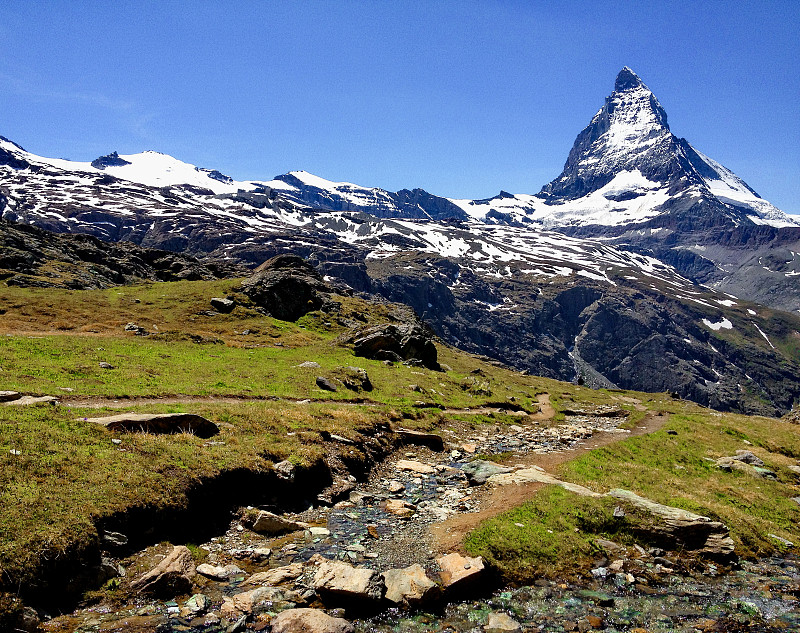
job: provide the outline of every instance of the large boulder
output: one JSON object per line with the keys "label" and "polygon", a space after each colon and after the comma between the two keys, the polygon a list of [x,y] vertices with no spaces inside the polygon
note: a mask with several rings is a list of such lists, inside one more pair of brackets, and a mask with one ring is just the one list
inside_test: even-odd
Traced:
{"label": "large boulder", "polygon": [[96,418],[88,418],[84,420],[106,427],[109,431],[117,433],[140,432],[159,434],[189,433],[205,439],[213,436],[220,432],[216,424],[199,415],[186,413],[148,414],[124,413],[118,415]]}
{"label": "large boulder", "polygon": [[668,546],[679,545],[686,549],[695,551],[700,554],[715,557],[728,558],[734,555],[734,543],[730,536],[728,527],[722,523],[686,510],[664,505],[639,496],[632,492],[620,489],[613,489],[608,494],[612,497],[628,504],[656,519],[636,528],[646,532],[651,539],[660,539]]}
{"label": "large boulder", "polygon": [[418,323],[406,323],[394,324],[390,323],[363,328],[354,333],[352,337],[354,354],[358,356],[372,359],[398,361],[402,360],[419,362],[423,366],[437,371],[440,367],[438,361],[437,350],[431,333]]}
{"label": "large boulder", "polygon": [[271,633],[354,633],[354,626],[345,619],[330,616],[320,609],[300,608],[285,610],[274,617],[271,621]]}
{"label": "large boulder", "polygon": [[[277,535],[307,529],[309,524],[303,522],[295,521],[281,516],[268,511],[260,511],[252,520],[251,529],[256,532],[267,535]],[[245,522],[250,522],[246,517]]]}
{"label": "large boulder", "polygon": [[377,603],[383,598],[385,587],[382,575],[371,569],[355,567],[340,561],[325,561],[321,563],[313,579],[313,586],[324,602],[359,604],[366,606]]}
{"label": "large boulder", "polygon": [[415,607],[427,602],[437,597],[440,592],[439,587],[431,580],[427,576],[424,568],[417,563],[406,568],[400,569],[391,569],[382,573],[386,587],[385,599],[399,605]]}
{"label": "large boulder", "polygon": [[272,258],[257,268],[255,273],[241,284],[239,290],[250,298],[255,304],[264,309],[274,318],[287,321],[295,321],[309,312],[322,308],[329,299],[325,295],[332,293],[332,288],[327,284],[313,266],[299,256],[288,254],[283,254]]}
{"label": "large boulder", "polygon": [[479,557],[466,557],[454,552],[435,559],[441,570],[439,573],[443,588],[450,593],[467,590],[473,588],[483,575],[485,570],[483,559]]}
{"label": "large boulder", "polygon": [[132,587],[139,592],[162,598],[169,598],[189,592],[192,586],[192,580],[196,573],[192,555],[189,549],[184,546],[175,546],[171,552],[154,568],[133,581]]}

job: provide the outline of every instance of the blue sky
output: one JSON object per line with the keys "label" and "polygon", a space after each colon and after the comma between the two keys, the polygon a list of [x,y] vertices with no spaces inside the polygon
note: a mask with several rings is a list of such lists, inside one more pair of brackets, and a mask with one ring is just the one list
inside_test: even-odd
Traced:
{"label": "blue sky", "polygon": [[645,2],[425,1],[249,2],[5,0],[0,4],[0,133],[39,155],[88,160],[115,150],[127,154],[154,148],[196,165],[216,168],[238,179],[264,178],[301,168],[323,177],[390,189],[421,187],[440,196],[482,198],[503,190],[531,194],[560,173],[572,142],[610,93],[616,73],[627,64],[643,78],[666,108],[672,131],[740,175],[760,194],[787,212],[800,213],[800,2]]}

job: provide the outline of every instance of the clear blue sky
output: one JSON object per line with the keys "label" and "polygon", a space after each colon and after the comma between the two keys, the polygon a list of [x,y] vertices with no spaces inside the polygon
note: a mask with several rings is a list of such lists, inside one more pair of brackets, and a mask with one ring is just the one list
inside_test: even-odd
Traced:
{"label": "clear blue sky", "polygon": [[323,177],[390,189],[421,187],[443,196],[481,198],[504,190],[531,194],[559,174],[574,139],[611,91],[616,74],[625,64],[637,71],[667,109],[672,130],[743,177],[760,194],[788,212],[800,213],[800,4],[797,0],[748,2],[630,2],[444,1],[181,1],[3,0],[0,4],[0,134],[41,155],[87,160],[114,150],[127,154],[154,148],[200,166],[216,168],[238,179],[262,179],[301,168]]}

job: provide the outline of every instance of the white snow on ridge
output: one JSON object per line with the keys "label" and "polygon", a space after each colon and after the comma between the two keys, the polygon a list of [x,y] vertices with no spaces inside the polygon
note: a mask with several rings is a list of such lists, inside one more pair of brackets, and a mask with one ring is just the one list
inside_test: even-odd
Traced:
{"label": "white snow on ridge", "polygon": [[703,177],[704,181],[710,192],[722,202],[736,206],[743,206],[755,212],[747,217],[757,224],[764,224],[779,227],[800,226],[800,221],[779,210],[750,189],[743,180],[721,164],[700,152],[696,148],[692,148],[720,177],[714,178]]}
{"label": "white snow on ridge", "polygon": [[721,329],[732,329],[733,327],[732,323],[726,318],[722,318],[721,322],[713,323],[706,319],[701,320],[706,326],[715,331],[719,331]]}
{"label": "white snow on ridge", "polygon": [[546,228],[567,225],[605,225],[612,226],[630,222],[641,222],[658,215],[660,205],[664,204],[670,197],[666,187],[657,182],[648,180],[638,169],[621,172],[603,187],[581,198],[559,204],[548,204],[544,199],[531,195],[523,194],[480,201],[449,199],[474,219],[480,221],[488,221],[487,215],[492,211],[511,215],[517,222],[534,224]]}

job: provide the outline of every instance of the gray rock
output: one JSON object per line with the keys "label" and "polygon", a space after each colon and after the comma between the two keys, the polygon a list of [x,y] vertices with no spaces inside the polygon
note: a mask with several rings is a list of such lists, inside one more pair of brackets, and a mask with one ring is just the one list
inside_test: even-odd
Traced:
{"label": "gray rock", "polygon": [[319,388],[327,391],[336,392],[338,391],[338,389],[334,382],[327,378],[319,375],[316,379],[316,384]]}
{"label": "gray rock", "polygon": [[19,399],[22,395],[15,391],[0,391],[0,402],[8,402]]}
{"label": "gray rock", "polygon": [[232,598],[233,604],[238,610],[246,614],[257,614],[272,610],[275,603],[290,603],[290,606],[294,606],[301,600],[300,596],[297,592],[286,589],[274,587],[260,587],[255,589],[236,594]]}
{"label": "gray rock", "polygon": [[272,535],[282,534],[305,529],[309,526],[305,523],[299,522],[291,520],[267,511],[260,511],[254,520],[251,529],[256,532],[263,534]]}
{"label": "gray rock", "polygon": [[325,603],[333,603],[340,602],[353,603],[376,602],[382,599],[385,589],[383,577],[374,570],[363,568],[357,568],[340,561],[324,561],[319,566],[313,580],[313,586]]}
{"label": "gray rock", "polygon": [[702,554],[725,557],[733,555],[735,542],[730,538],[727,526],[711,519],[685,510],[657,503],[639,496],[629,491],[614,488],[608,494],[612,497],[630,504],[638,509],[646,512],[659,520],[641,528],[649,531],[651,535],[662,538],[670,545],[676,543]]}
{"label": "gray rock", "polygon": [[493,475],[508,473],[512,472],[512,469],[500,466],[492,462],[481,460],[475,460],[462,466],[462,470],[467,475],[470,485],[482,485]]}
{"label": "gray rock", "polygon": [[53,396],[34,396],[26,395],[3,403],[7,406],[26,406],[44,404],[56,404],[59,400]]}
{"label": "gray rock", "polygon": [[111,364],[107,362],[103,361],[98,363],[99,368],[103,369],[112,370],[116,368],[116,367]]}
{"label": "gray rock", "polygon": [[354,633],[354,626],[343,618],[333,617],[318,609],[299,608],[283,611],[273,618],[271,622],[271,633]]}
{"label": "gray rock", "polygon": [[132,332],[136,335],[140,336],[144,336],[148,335],[147,330],[143,327],[131,322],[129,322],[124,326],[124,330],[127,331]]}
{"label": "gray rock", "polygon": [[357,392],[364,391],[372,391],[373,386],[366,371],[362,368],[351,366],[347,366],[336,369],[336,376],[348,390]]}
{"label": "gray rock", "polygon": [[731,458],[754,466],[763,467],[765,466],[764,462],[749,450],[737,450],[735,456]]}
{"label": "gray rock", "polygon": [[293,483],[295,476],[295,467],[293,463],[288,460],[284,460],[275,464],[273,468],[275,472],[280,478]]}
{"label": "gray rock", "polygon": [[234,308],[236,304],[233,300],[226,298],[215,297],[210,299],[210,303],[214,309],[222,313],[230,313]]}
{"label": "gray rock", "polygon": [[318,363],[313,361],[306,361],[304,362],[299,364],[298,367],[303,368],[319,368],[322,366]]}
{"label": "gray rock", "polygon": [[124,576],[125,572],[123,568],[111,558],[106,557],[102,557],[98,573],[98,580],[101,584],[113,578]]}
{"label": "gray rock", "polygon": [[192,580],[196,572],[191,553],[185,546],[175,546],[168,556],[163,559],[157,566],[134,581],[131,586],[139,592],[163,598],[171,598],[177,595],[188,593],[192,585]]}
{"label": "gray rock", "polygon": [[399,605],[415,607],[435,599],[440,593],[439,587],[431,580],[427,576],[424,568],[418,563],[402,569],[389,569],[382,574],[386,588],[385,598],[391,602]]}
{"label": "gray rock", "polygon": [[96,418],[89,418],[85,420],[103,426],[114,433],[141,432],[160,434],[190,433],[204,439],[211,437],[220,432],[216,424],[201,416],[193,414],[183,413],[151,414],[124,413],[112,416]]}
{"label": "gray rock", "polygon": [[438,370],[439,364],[437,359],[438,353],[432,335],[421,325],[417,323],[403,323],[401,324],[384,324],[365,328],[358,331],[351,338],[355,355],[372,359],[396,361],[403,360],[417,360],[424,366],[428,368]]}

